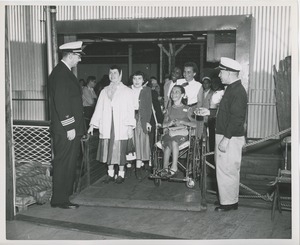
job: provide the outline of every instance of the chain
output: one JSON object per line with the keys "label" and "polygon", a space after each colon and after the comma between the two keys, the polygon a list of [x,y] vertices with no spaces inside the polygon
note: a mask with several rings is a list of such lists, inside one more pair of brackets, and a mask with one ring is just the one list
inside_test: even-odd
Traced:
{"label": "chain", "polygon": [[[268,140],[276,137],[291,131],[291,128],[289,128],[274,134],[266,137],[262,139],[252,142],[248,143],[243,146],[243,149],[246,149],[247,147],[262,143]],[[215,153],[213,152],[207,152],[209,153],[205,153],[204,156],[207,156],[212,155]]]}

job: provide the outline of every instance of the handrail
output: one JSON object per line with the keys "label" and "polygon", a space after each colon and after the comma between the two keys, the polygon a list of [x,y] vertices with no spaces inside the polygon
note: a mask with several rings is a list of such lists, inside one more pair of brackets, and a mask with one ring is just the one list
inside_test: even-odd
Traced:
{"label": "handrail", "polygon": [[50,121],[33,120],[13,120],[13,126],[22,126],[20,125],[25,126],[50,126]]}

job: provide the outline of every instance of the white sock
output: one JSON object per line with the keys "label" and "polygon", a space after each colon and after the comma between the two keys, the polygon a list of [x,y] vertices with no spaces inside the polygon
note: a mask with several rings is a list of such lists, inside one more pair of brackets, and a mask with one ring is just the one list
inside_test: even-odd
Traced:
{"label": "white sock", "polygon": [[142,164],[142,161],[138,160],[136,162],[136,168],[141,168]]}
{"label": "white sock", "polygon": [[114,177],[114,170],[110,170],[109,168],[108,173],[108,174],[110,177]]}
{"label": "white sock", "polygon": [[132,164],[131,163],[127,163],[127,168],[131,168],[132,166]]}
{"label": "white sock", "polygon": [[124,178],[125,172],[126,171],[119,171],[118,174],[120,176],[123,178]]}

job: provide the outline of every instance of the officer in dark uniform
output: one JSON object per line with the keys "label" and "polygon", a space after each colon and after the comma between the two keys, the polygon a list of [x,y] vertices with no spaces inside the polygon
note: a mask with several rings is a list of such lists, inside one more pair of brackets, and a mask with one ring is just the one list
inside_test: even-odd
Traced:
{"label": "officer in dark uniform", "polygon": [[51,207],[57,207],[67,209],[74,209],[79,207],[79,205],[71,203],[69,198],[73,193],[73,187],[76,175],[76,170],[80,152],[80,140],[85,131],[84,126],[84,121],[82,97],[82,92],[81,87],[77,79],[70,68],[76,67],[81,60],[82,50],[82,41],[73,42],[64,44],[59,47],[62,54],[62,59],[53,70],[49,77],[48,85],[50,97],[51,117],[51,122],[50,129],[53,142],[53,151],[54,155],[53,164],[53,193],[51,201]]}

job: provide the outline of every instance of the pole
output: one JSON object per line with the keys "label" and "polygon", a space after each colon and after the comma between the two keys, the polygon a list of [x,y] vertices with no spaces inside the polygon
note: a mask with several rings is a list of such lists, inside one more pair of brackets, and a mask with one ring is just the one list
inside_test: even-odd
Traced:
{"label": "pole", "polygon": [[52,54],[52,46],[51,29],[51,21],[50,8],[48,5],[46,8],[45,6],[46,16],[46,34],[47,52],[47,56],[48,74],[49,76],[51,72],[54,66],[53,67]]}
{"label": "pole", "polygon": [[130,44],[128,46],[128,75],[130,76],[132,73],[132,50],[133,46],[134,45]]}
{"label": "pole", "polygon": [[52,54],[52,63],[53,67],[55,67],[58,63],[58,56],[57,49],[58,51],[57,42],[57,37],[56,20],[56,15],[57,11],[56,10],[56,6],[50,6],[50,22],[51,38],[51,42],[52,50],[51,48]]}
{"label": "pole", "polygon": [[[5,48],[6,46],[5,53],[5,95],[6,101],[5,99],[6,123],[6,128],[5,132],[6,136],[6,220],[14,220],[15,210],[14,206],[15,188],[14,165],[13,150],[13,134],[12,111],[11,88],[11,72],[10,65],[11,67],[10,60],[10,48],[8,15],[8,8],[6,5],[5,18]],[[4,14],[0,16],[4,16]]]}

